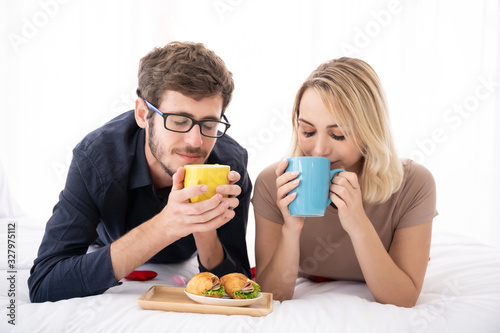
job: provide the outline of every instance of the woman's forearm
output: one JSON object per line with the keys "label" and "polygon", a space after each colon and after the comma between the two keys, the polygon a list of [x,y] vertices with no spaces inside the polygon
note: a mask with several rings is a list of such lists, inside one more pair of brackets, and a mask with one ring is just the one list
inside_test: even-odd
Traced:
{"label": "woman's forearm", "polygon": [[274,299],[282,301],[292,299],[299,268],[300,248],[300,230],[291,230],[284,224],[281,232],[281,236],[271,259],[269,263],[262,269],[258,269],[256,273],[256,279],[263,291],[272,292]]}
{"label": "woman's forearm", "polygon": [[393,304],[397,306],[410,307],[414,306],[419,296],[421,287],[410,278],[394,261],[384,247],[379,237],[370,221],[368,221],[360,229],[350,234],[357,258],[363,273],[366,282],[370,290],[376,301],[385,304]]}

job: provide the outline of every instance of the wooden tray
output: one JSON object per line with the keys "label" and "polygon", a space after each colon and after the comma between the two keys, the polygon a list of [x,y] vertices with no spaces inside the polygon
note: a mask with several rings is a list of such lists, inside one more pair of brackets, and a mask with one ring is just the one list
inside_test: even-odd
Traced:
{"label": "wooden tray", "polygon": [[247,306],[238,307],[234,306],[210,305],[198,303],[190,299],[184,292],[184,288],[180,287],[162,286],[152,286],[148,291],[138,298],[138,302],[144,309],[182,312],[233,315],[247,315],[256,317],[265,316],[272,312],[273,298],[271,293],[263,292],[262,298],[255,303]]}

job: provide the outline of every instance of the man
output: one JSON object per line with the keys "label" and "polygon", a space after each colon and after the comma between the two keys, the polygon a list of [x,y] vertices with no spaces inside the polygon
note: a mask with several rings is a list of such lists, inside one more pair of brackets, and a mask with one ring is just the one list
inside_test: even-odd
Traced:
{"label": "man", "polygon": [[[221,59],[201,44],[173,42],[162,48],[157,48],[141,59],[138,76],[138,85],[135,109],[121,115],[88,135],[75,147],[65,187],[49,221],[28,281],[32,302],[53,301],[102,293],[147,261],[158,263],[177,263],[187,260],[197,253],[200,271],[210,271],[219,276],[232,272],[250,273],[245,237],[249,203],[252,186],[246,170],[247,152],[225,133],[229,125],[225,120],[224,113],[230,101],[234,87],[232,76]],[[204,184],[183,188],[184,164],[230,164],[229,185],[218,186],[216,196],[202,202],[190,203],[189,198],[200,195],[208,189]],[[92,243],[99,246],[96,251],[86,253]]]}

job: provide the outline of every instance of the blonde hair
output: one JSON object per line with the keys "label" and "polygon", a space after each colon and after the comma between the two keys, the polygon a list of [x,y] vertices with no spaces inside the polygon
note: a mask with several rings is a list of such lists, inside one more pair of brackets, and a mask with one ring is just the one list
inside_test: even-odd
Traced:
{"label": "blonde hair", "polygon": [[362,155],[362,169],[360,180],[363,202],[367,204],[379,204],[385,202],[401,185],[403,177],[402,163],[395,150],[390,129],[390,123],[387,105],[379,78],[371,66],[359,59],[343,57],[325,62],[312,72],[297,92],[292,113],[293,135],[289,156],[304,156],[298,140],[298,123],[301,99],[305,91],[310,88],[315,90],[321,97],[324,104],[336,120],[347,140],[357,146]]}

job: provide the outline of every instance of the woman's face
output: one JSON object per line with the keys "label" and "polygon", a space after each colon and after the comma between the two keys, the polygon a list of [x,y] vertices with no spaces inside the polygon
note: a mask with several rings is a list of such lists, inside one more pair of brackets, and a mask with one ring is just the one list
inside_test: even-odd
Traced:
{"label": "woman's face", "polygon": [[335,119],[323,103],[319,94],[313,88],[308,88],[303,95],[299,107],[298,130],[298,139],[300,147],[306,156],[324,157],[330,159],[330,169],[338,168],[342,168],[348,171],[359,173],[361,169],[360,161],[362,157],[361,153],[355,145],[348,142],[345,137],[342,128],[338,126]]}

